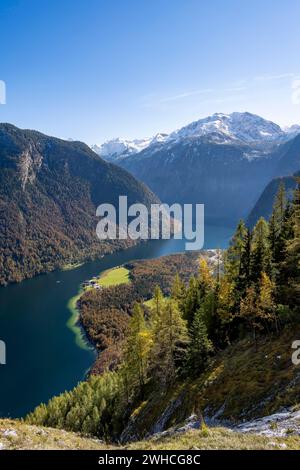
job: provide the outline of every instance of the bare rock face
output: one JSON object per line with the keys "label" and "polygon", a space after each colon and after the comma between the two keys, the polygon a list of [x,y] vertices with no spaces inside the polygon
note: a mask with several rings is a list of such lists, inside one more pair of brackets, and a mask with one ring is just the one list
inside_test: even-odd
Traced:
{"label": "bare rock face", "polygon": [[43,158],[42,156],[33,143],[30,143],[28,149],[24,150],[20,155],[19,168],[21,185],[23,190],[25,190],[27,182],[33,183],[36,177],[36,172],[38,172],[41,167]]}

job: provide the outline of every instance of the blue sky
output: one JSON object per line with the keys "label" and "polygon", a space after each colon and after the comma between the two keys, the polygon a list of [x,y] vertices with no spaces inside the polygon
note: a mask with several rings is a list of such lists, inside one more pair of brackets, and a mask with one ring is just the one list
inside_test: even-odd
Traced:
{"label": "blue sky", "polygon": [[20,127],[37,129],[49,134],[94,143],[118,136],[132,138],[149,136],[159,131],[168,132],[214,112],[251,111],[282,124],[300,123],[300,32],[300,0],[151,0],[0,0],[0,80],[5,80],[7,97],[5,105],[0,105],[0,121],[12,123]]}

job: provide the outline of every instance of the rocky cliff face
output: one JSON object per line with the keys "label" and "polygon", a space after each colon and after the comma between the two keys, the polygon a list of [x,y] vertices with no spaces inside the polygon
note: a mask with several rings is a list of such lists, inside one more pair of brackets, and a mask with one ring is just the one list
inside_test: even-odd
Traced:
{"label": "rocky cliff face", "polygon": [[28,148],[23,151],[20,156],[18,165],[19,169],[20,178],[22,189],[25,190],[28,181],[32,184],[36,178],[36,174],[41,167],[42,163],[42,156],[32,143],[28,144]]}

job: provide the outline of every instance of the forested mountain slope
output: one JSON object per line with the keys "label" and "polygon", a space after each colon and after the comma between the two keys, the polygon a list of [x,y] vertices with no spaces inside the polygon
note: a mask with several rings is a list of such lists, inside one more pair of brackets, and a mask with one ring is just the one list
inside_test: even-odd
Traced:
{"label": "forested mountain slope", "polygon": [[272,179],[270,183],[266,187],[258,199],[256,203],[250,213],[247,219],[247,224],[252,227],[253,227],[260,217],[263,217],[268,220],[272,212],[273,206],[274,198],[281,184],[284,185],[287,195],[288,199],[291,199],[294,191],[296,187],[296,181],[294,176],[284,176],[286,177]]}
{"label": "forested mountain slope", "polygon": [[119,195],[127,195],[129,203],[140,202],[148,205],[152,202],[157,202],[157,198],[145,186],[124,170],[99,158],[88,146],[80,142],[70,142],[47,136],[35,131],[19,129],[9,124],[0,124],[0,284],[17,281],[60,267],[65,263],[95,257],[126,246],[126,242],[100,242],[96,236],[97,219],[95,215],[97,206],[102,203],[113,203],[117,208]]}
{"label": "forested mountain slope", "polygon": [[[219,250],[215,253],[213,265],[210,257],[200,255],[198,269],[195,274],[195,256],[174,255],[173,263],[160,261],[151,269],[151,262],[139,262],[132,267],[131,284],[121,284],[116,288],[97,289],[83,294],[81,306],[83,325],[100,351],[114,344],[119,355],[113,366],[107,361],[107,367],[95,368],[89,378],[70,391],[53,398],[47,405],[41,405],[26,417],[28,423],[56,427],[87,433],[114,441],[129,442],[162,432],[173,426],[186,428],[201,423],[203,419],[209,424],[225,424],[233,428],[247,420],[266,417],[261,426],[276,435],[277,426],[279,435],[299,435],[300,404],[299,385],[300,381],[299,350],[293,355],[298,338],[300,303],[300,179],[290,204],[282,186],[277,193],[269,222],[261,218],[251,230],[240,220],[227,250],[221,254]],[[109,312],[110,304],[114,312],[126,319],[125,329],[115,337],[117,322],[103,322],[103,314]],[[167,283],[159,280],[165,271]],[[247,425],[258,429],[258,422]],[[179,270],[170,285],[175,270]],[[106,337],[110,343],[103,344]]]}

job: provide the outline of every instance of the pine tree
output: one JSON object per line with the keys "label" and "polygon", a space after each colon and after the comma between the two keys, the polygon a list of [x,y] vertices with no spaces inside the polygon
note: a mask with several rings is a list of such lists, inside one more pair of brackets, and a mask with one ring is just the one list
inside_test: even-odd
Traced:
{"label": "pine tree", "polygon": [[189,281],[189,285],[186,291],[182,304],[183,317],[187,322],[189,328],[191,327],[196,310],[199,308],[203,299],[204,293],[203,287],[200,287],[200,283],[198,279],[192,276]]}
{"label": "pine tree", "polygon": [[179,308],[182,308],[185,296],[185,286],[181,279],[180,278],[179,274],[177,273],[174,279],[171,290],[171,297],[178,302]]}
{"label": "pine tree", "polygon": [[188,359],[187,363],[188,367],[192,374],[196,374],[202,371],[206,363],[208,356],[212,353],[213,349],[213,343],[209,340],[205,323],[203,320],[203,310],[199,309],[195,314],[191,329],[191,339],[189,348],[188,353]]}
{"label": "pine tree", "polygon": [[277,193],[274,201],[272,214],[270,218],[269,225],[269,238],[272,260],[272,269],[270,273],[274,280],[278,275],[279,263],[283,261],[284,257],[285,248],[286,240],[286,232],[285,227],[286,221],[287,201],[284,184],[281,182]]}
{"label": "pine tree", "polygon": [[290,228],[292,228],[292,234],[291,239],[287,241],[285,258],[281,264],[280,269],[280,295],[279,295],[281,302],[287,305],[298,313],[300,313],[300,177],[297,177],[297,186],[295,191],[292,205],[292,209],[290,212]]}
{"label": "pine tree", "polygon": [[248,228],[245,235],[244,239],[244,243],[241,251],[241,255],[240,268],[238,277],[234,280],[235,284],[235,297],[236,307],[237,309],[241,298],[245,296],[247,288],[250,287],[251,281],[251,257],[252,235],[250,229]]}
{"label": "pine tree", "polygon": [[209,337],[213,338],[213,339],[217,340],[220,332],[219,324],[219,320],[217,314],[217,290],[210,290],[203,298],[199,308],[195,311],[202,311],[202,318],[206,328],[208,332]]}
{"label": "pine tree", "polygon": [[253,233],[252,241],[251,260],[251,279],[253,282],[258,283],[262,272],[264,272],[271,276],[271,254],[269,238],[269,228],[267,223],[264,218],[261,217],[254,228]]}
{"label": "pine tree", "polygon": [[228,274],[232,280],[236,281],[236,280],[240,274],[241,268],[242,258],[242,254],[244,249],[247,233],[247,229],[245,225],[243,220],[240,220],[237,227],[236,231],[231,240],[230,245],[226,253],[225,265],[225,269]]}

